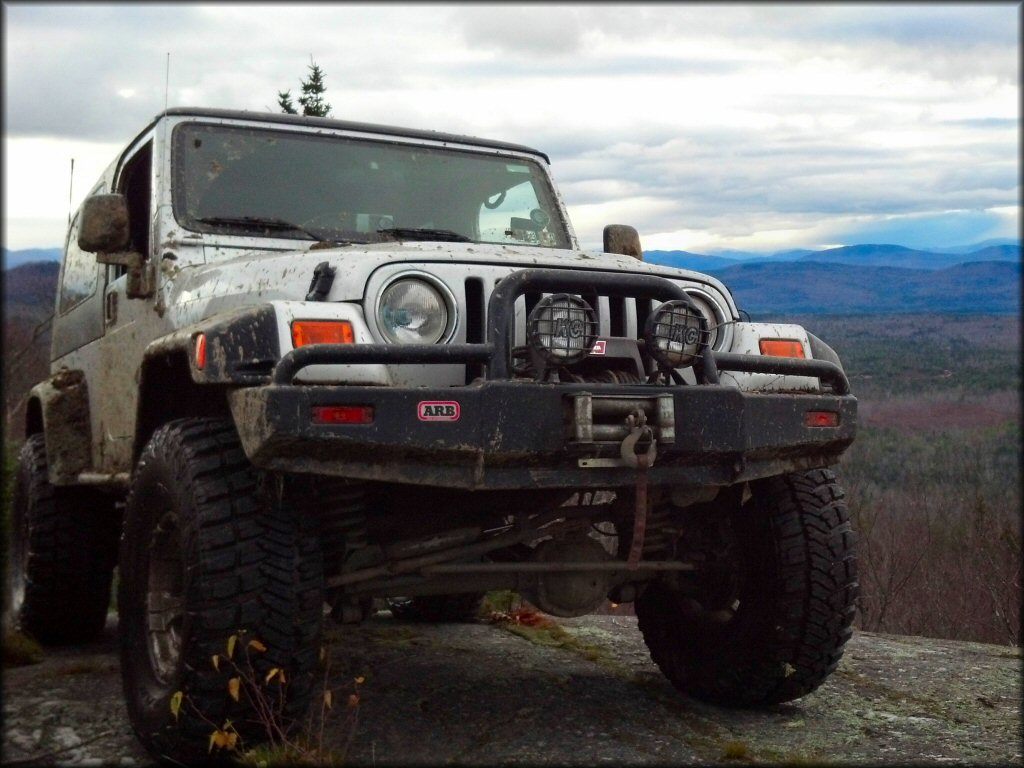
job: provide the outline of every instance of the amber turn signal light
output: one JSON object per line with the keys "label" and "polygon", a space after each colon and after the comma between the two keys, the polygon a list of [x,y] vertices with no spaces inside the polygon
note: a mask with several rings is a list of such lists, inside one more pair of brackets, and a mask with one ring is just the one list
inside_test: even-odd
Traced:
{"label": "amber turn signal light", "polygon": [[347,321],[322,321],[296,320],[291,323],[292,340],[294,348],[315,344],[349,344],[354,342],[354,331],[351,323]]}
{"label": "amber turn signal light", "polygon": [[803,347],[800,341],[787,339],[761,339],[759,342],[760,351],[762,355],[769,356],[791,358],[805,358]]}

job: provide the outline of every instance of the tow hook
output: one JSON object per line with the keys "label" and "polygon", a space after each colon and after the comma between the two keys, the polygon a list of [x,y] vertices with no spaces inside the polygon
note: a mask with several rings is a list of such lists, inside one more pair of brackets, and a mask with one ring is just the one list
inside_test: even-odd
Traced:
{"label": "tow hook", "polygon": [[647,489],[648,476],[646,471],[653,464],[657,454],[655,437],[651,427],[647,425],[647,418],[643,409],[637,409],[626,417],[626,424],[629,432],[622,442],[620,448],[620,454],[627,465],[636,468],[635,512],[631,546],[627,562],[627,570],[637,570],[643,551],[648,512]]}

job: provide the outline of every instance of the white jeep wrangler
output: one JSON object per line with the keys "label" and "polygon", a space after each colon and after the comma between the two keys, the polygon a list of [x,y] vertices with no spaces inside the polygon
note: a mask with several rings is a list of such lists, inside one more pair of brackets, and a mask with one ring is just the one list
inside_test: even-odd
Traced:
{"label": "white jeep wrangler", "polygon": [[[433,132],[287,115],[177,108],[159,114],[111,164],[69,224],[53,326],[51,376],[32,391],[15,487],[7,605],[22,628],[44,643],[87,642],[105,626],[115,565],[124,688],[131,722],[142,743],[157,756],[186,762],[206,756],[211,723],[230,719],[251,740],[260,737],[209,662],[239,630],[264,643],[258,670],[287,669],[282,706],[297,717],[314,695],[325,605],[338,622],[360,621],[379,597],[408,619],[469,619],[486,590],[516,589],[541,610],[560,617],[586,614],[610,600],[633,603],[653,660],[683,693],[727,707],[785,702],[814,690],[835,668],[851,631],[857,580],[851,528],[841,489],[829,469],[855,438],[856,404],[836,353],[800,326],[744,322],[725,286],[707,275],[644,263],[635,229],[607,226],[603,253],[581,252],[542,152],[524,146]],[[195,706],[171,712],[178,691]]]}

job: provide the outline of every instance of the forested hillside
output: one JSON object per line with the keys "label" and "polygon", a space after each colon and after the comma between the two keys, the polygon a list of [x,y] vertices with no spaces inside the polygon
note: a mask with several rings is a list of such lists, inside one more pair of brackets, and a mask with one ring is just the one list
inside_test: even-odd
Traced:
{"label": "forested hillside", "polygon": [[3,378],[5,434],[20,434],[19,428],[23,421],[24,402],[29,388],[48,374],[50,331],[50,318],[53,310],[59,263],[54,261],[31,263],[3,272]]}
{"label": "forested hillside", "polygon": [[1021,644],[1022,559],[1021,526],[1021,376],[1020,317],[936,315],[908,316],[786,316],[785,320],[801,323],[838,350],[860,405],[859,436],[837,470],[845,486],[858,537],[861,578],[858,625],[866,630],[1001,643]]}

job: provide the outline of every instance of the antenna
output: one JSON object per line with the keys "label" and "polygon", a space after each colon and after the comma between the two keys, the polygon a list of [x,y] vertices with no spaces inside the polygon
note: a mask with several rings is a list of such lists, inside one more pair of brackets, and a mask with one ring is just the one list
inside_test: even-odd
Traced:
{"label": "antenna", "polygon": [[69,192],[69,200],[68,223],[70,225],[72,214],[73,185],[74,162],[74,158],[71,158],[70,165]]}
{"label": "antenna", "polygon": [[165,79],[165,99],[164,110],[167,111],[168,99],[169,73],[170,57],[170,52],[167,52],[166,56]]}

